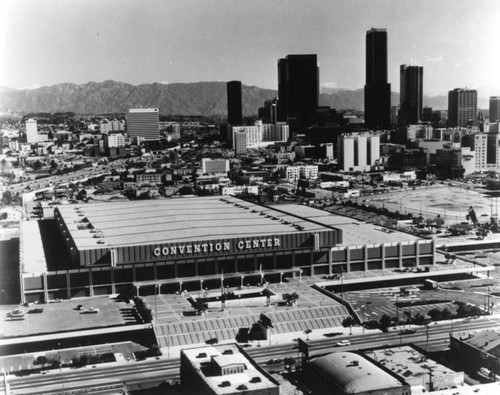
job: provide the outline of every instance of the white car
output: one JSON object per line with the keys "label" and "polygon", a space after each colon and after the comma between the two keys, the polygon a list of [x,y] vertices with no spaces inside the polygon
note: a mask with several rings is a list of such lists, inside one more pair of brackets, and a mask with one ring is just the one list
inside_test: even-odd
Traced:
{"label": "white car", "polygon": [[337,341],[336,346],[348,346],[350,345],[350,341],[348,340],[342,340],[338,342]]}

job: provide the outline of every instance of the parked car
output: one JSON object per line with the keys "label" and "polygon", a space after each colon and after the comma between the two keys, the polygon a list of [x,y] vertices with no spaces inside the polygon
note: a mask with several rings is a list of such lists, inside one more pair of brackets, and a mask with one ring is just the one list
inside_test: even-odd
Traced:
{"label": "parked car", "polygon": [[349,346],[351,344],[349,340],[342,340],[338,342],[337,341],[336,346],[340,347],[343,346]]}

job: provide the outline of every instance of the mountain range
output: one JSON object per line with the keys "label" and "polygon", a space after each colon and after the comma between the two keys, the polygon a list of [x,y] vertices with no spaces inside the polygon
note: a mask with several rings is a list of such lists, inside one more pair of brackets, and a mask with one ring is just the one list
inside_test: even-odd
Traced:
{"label": "mountain range", "polygon": [[[95,114],[126,113],[129,108],[158,107],[162,115],[197,115],[206,116],[223,115],[227,114],[226,82],[173,83],[169,84],[156,83],[136,85],[109,80],[102,82],[91,82],[80,84],[65,83],[28,90],[17,90],[0,86],[0,111],[23,112],[73,112],[81,114]],[[364,89],[350,90],[322,87],[320,95],[320,105],[329,106],[338,110],[364,110]],[[248,116],[256,115],[259,107],[263,106],[264,101],[278,96],[278,91],[243,85],[242,92],[243,115]],[[437,109],[447,109],[447,96],[428,97],[424,96],[424,105]],[[391,100],[394,106],[399,103],[399,94],[392,92]]]}

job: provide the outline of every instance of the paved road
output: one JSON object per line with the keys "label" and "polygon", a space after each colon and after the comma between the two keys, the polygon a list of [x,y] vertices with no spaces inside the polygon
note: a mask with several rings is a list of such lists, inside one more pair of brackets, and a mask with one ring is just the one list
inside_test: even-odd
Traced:
{"label": "paved road", "polygon": [[[104,365],[89,366],[78,369],[64,369],[60,371],[51,371],[45,374],[35,374],[21,377],[10,375],[6,376],[10,390],[9,394],[46,394],[79,389],[118,385],[124,383],[128,386],[149,385],[154,385],[166,380],[174,380],[179,379],[179,359],[162,359],[156,360],[125,362]],[[491,317],[467,321],[456,321],[452,324],[430,325],[428,332],[425,327],[417,328],[416,334],[400,336],[398,331],[386,333],[377,333],[310,340],[310,355],[317,355],[340,350],[345,351],[379,347],[385,345],[398,345],[404,343],[413,343],[425,349],[429,346],[429,350],[433,351],[448,348],[449,344],[449,333],[453,330],[454,334],[500,326],[500,318]],[[263,341],[261,347],[254,347],[246,349],[250,356],[269,370],[278,370],[282,365],[267,365],[266,361],[272,358],[298,357],[298,351],[293,343],[266,346]],[[342,339],[349,339],[352,345],[340,348],[335,347],[335,343]],[[6,394],[4,381],[0,380],[0,394]]]}

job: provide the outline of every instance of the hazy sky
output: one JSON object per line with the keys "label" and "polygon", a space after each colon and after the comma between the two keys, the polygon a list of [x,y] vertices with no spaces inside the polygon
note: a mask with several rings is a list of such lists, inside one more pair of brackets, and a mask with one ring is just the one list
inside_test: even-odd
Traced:
{"label": "hazy sky", "polygon": [[288,54],[317,53],[320,64],[320,82],[336,87],[354,89],[364,86],[365,73],[365,34],[371,27],[386,28],[388,32],[389,78],[393,91],[399,91],[399,65],[403,63],[424,66],[424,93],[443,93],[457,87],[477,88],[481,97],[500,94],[500,47],[498,43],[498,27],[500,23],[500,0],[134,0],[0,0],[0,85],[16,88],[28,88],[65,82],[81,83],[111,79],[135,84],[155,82],[180,82],[241,80],[244,84],[277,89],[277,59]]}

